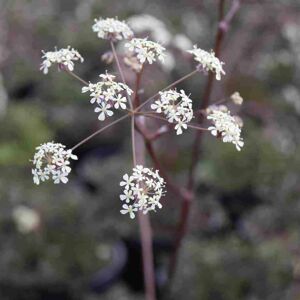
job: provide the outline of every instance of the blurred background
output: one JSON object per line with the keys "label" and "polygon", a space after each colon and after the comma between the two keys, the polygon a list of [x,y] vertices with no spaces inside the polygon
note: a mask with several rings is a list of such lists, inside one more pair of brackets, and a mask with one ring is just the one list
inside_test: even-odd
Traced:
{"label": "blurred background", "polygon": [[[81,95],[81,84],[53,66],[46,77],[39,70],[41,50],[50,51],[72,45],[85,59],[85,63],[75,65],[75,72],[88,81],[96,81],[98,74],[114,68],[101,60],[101,55],[110,50],[107,41],[98,39],[91,29],[95,17],[116,17],[127,19],[139,36],[148,36],[169,48],[166,65],[147,68],[143,81],[147,87],[144,91],[145,98],[193,69],[194,63],[184,51],[196,44],[207,51],[213,48],[217,24],[217,0],[131,0],[125,1],[71,0],[0,0],[0,277],[0,300],[95,299],[125,300],[143,299],[143,285],[140,256],[140,245],[137,222],[120,215],[119,184],[121,178],[131,167],[129,124],[125,122],[110,129],[75,151],[79,158],[74,167],[68,185],[54,185],[50,182],[36,187],[32,181],[30,161],[38,144],[53,140],[71,147],[101,126],[86,95]],[[226,76],[214,86],[212,100],[217,101],[239,90],[245,101],[241,108],[231,107],[232,111],[242,117],[244,123],[243,134],[245,146],[240,153],[231,145],[222,143],[210,135],[205,135],[201,157],[196,173],[197,193],[192,212],[189,231],[183,243],[177,272],[168,299],[232,300],[239,299],[255,300],[300,299],[300,161],[299,150],[300,132],[300,4],[298,0],[244,0],[230,27],[222,47],[222,59],[225,63]],[[164,208],[151,216],[155,239],[154,243],[157,287],[161,289],[165,283],[170,250],[179,216],[180,201],[170,193],[163,201]],[[164,165],[178,182],[182,182],[189,162],[193,134],[190,130],[178,138],[172,132],[156,142],[157,151]],[[179,86],[190,92],[194,101],[200,102],[207,77],[197,75]],[[130,85],[134,76],[129,70],[126,75]],[[232,1],[226,0],[227,8]]]}

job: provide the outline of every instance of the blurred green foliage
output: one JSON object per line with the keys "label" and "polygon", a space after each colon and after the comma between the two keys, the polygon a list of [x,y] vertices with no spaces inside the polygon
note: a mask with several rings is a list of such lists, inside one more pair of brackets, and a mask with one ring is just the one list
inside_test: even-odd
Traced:
{"label": "blurred green foliage", "polygon": [[4,166],[21,165],[28,165],[29,159],[32,155],[33,152],[32,145],[37,145],[45,141],[53,139],[53,133],[45,121],[45,114],[41,111],[39,107],[33,104],[27,104],[23,103],[21,104],[15,104],[9,106],[6,116],[0,121],[1,127],[6,129],[1,132],[1,140],[4,141],[0,143],[0,165]]}

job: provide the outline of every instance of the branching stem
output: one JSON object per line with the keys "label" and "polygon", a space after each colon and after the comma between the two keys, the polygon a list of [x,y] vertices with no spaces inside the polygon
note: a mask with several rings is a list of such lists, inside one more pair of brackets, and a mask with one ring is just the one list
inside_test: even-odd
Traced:
{"label": "branching stem", "polygon": [[81,141],[71,148],[72,152],[74,150],[88,141],[97,135],[109,128],[125,119],[129,117],[131,115],[127,114],[112,122],[96,131]]}
{"label": "branching stem", "polygon": [[[183,239],[186,233],[190,214],[191,202],[192,204],[195,181],[195,171],[199,158],[201,139],[203,131],[197,131],[195,139],[192,149],[192,155],[187,184],[188,197],[183,199],[180,216],[175,239],[175,245],[173,253],[170,260],[169,271],[169,285],[171,283],[175,273],[180,249]],[[214,50],[216,56],[219,57],[221,50],[221,46],[230,23],[240,7],[240,0],[233,0],[230,8],[227,14],[225,16],[225,0],[219,0],[218,14],[218,20],[219,24],[216,36]],[[201,112],[206,109],[209,103],[214,81],[214,74],[210,71],[204,93],[203,99],[199,108]],[[198,123],[201,124],[204,118],[204,114],[198,114]]]}
{"label": "branching stem", "polygon": [[[180,78],[169,85],[161,90],[160,92],[164,91],[173,87],[197,73],[198,73],[198,70],[195,70],[191,72]],[[159,92],[157,92],[157,93],[147,99],[134,110],[137,111],[138,111],[143,107],[157,96],[159,95]]]}
{"label": "branching stem", "polygon": [[83,84],[88,86],[89,84],[88,82],[83,79],[79,76],[75,74],[75,73],[71,71],[67,68],[64,68],[65,71],[70,75],[79,81]]}
{"label": "branching stem", "polygon": [[[115,48],[114,43],[113,41],[110,41],[110,44],[112,49],[113,55],[117,65],[118,70],[120,74],[123,84],[127,85],[126,82],[125,78],[120,62]],[[133,106],[132,101],[130,96],[126,93],[126,96],[129,103],[130,108],[132,109]]]}
{"label": "branching stem", "polygon": [[[137,114],[144,115],[146,117],[148,117],[161,120],[167,122],[169,123],[167,124],[173,124],[171,123],[165,118],[158,115],[156,114],[158,113],[152,112],[154,113],[148,112],[142,112]],[[198,130],[204,131],[208,131],[208,129],[203,127],[200,127],[196,125],[191,124],[187,124],[187,127],[192,128]]]}

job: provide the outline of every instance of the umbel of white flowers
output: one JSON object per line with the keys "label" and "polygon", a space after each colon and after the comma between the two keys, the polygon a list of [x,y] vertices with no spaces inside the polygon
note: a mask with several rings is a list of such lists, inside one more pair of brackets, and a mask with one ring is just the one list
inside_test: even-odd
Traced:
{"label": "umbel of white flowers", "polygon": [[97,32],[98,37],[104,39],[113,40],[113,41],[117,40],[130,39],[134,36],[133,32],[127,24],[123,21],[119,21],[118,19],[110,18],[103,19],[99,18],[101,19],[95,19],[95,23],[92,27],[92,31]]}
{"label": "umbel of white flowers", "polygon": [[[129,215],[133,219],[138,211],[142,211],[144,214],[162,207],[160,200],[165,193],[165,184],[164,180],[157,171],[139,165],[133,168],[131,175],[125,174],[120,184],[124,189],[119,199],[123,202],[121,213]],[[100,19],[96,19],[92,29],[100,38],[112,41],[129,40],[125,45],[131,55],[127,53],[125,63],[135,71],[140,72],[145,62],[151,64],[157,60],[164,61],[166,49],[161,45],[146,38],[133,38],[134,34],[126,23],[115,18]],[[72,149],[67,150],[65,146],[59,143],[49,142],[39,146],[34,156],[32,173],[34,183],[39,184],[49,179],[53,180],[55,184],[68,182],[68,176],[71,171],[70,160],[77,160],[77,156],[72,153]],[[98,120],[103,121],[108,116],[113,116],[113,109],[127,109],[127,99],[133,92],[126,84],[115,81],[115,76],[107,73],[100,75],[101,80],[96,83],[90,83],[81,89],[83,93],[89,92],[91,98],[90,102],[97,105],[95,112],[99,113]],[[159,93],[159,97],[150,107],[158,113],[162,113],[170,123],[173,123],[177,134],[181,134],[193,117],[192,101],[184,91],[168,90]],[[239,151],[244,144],[241,134],[242,121],[235,116],[231,116],[226,106],[212,106],[207,111],[207,118],[214,124],[208,128],[212,135],[222,138],[223,142],[229,142],[234,144]],[[41,69],[45,75],[52,64],[56,64],[62,69],[73,71],[75,61],[83,62],[83,58],[76,49],[69,47],[58,50],[43,52]],[[199,64],[199,69],[213,72],[216,76],[219,81],[225,73],[222,67],[224,63],[217,58],[213,51],[208,52],[194,46],[194,49],[188,51]],[[229,98],[236,104],[241,105],[243,101],[242,97],[236,92]]]}
{"label": "umbel of white flowers", "polygon": [[154,171],[141,165],[137,165],[133,170],[132,175],[125,174],[123,177],[123,181],[120,182],[120,186],[124,187],[123,193],[120,196],[120,200],[126,203],[122,205],[121,214],[126,214],[128,213],[131,219],[135,218],[135,213],[138,211],[142,211],[145,215],[150,211],[156,210],[156,208],[162,208],[160,201],[161,197],[165,194],[164,187],[165,189],[165,182],[163,178],[159,174],[158,170]]}
{"label": "umbel of white flowers", "polygon": [[159,44],[155,42],[151,41],[146,38],[142,39],[143,38],[133,38],[133,39],[126,43],[125,45],[128,49],[130,51],[134,53],[141,64],[145,63],[147,61],[150,65],[158,59],[163,62],[165,57],[165,48]]}
{"label": "umbel of white flowers", "polygon": [[112,108],[119,109],[119,108],[123,109],[127,109],[126,102],[127,104],[126,92],[129,96],[134,92],[125,84],[114,81],[115,76],[107,73],[99,75],[102,80],[94,84],[89,82],[89,85],[82,88],[82,92],[84,93],[89,91],[91,98],[90,102],[93,104],[96,103],[97,107],[95,108],[95,112],[99,113],[98,119],[101,121],[105,120],[106,116],[112,116],[113,114]]}
{"label": "umbel of white flowers", "polygon": [[208,129],[212,135],[217,136],[220,134],[223,142],[228,143],[233,143],[239,152],[244,145],[244,142],[240,135],[241,135],[241,129],[239,125],[240,124],[235,117],[231,115],[229,110],[225,106],[213,106],[208,110],[209,112],[207,118],[212,121],[214,126],[210,126]]}
{"label": "umbel of white flowers", "polygon": [[43,54],[42,59],[43,57],[43,61],[41,64],[40,70],[42,70],[44,74],[48,74],[48,70],[51,66],[53,64],[63,65],[65,67],[69,70],[72,71],[74,70],[74,62],[72,61],[78,61],[83,62],[84,60],[77,50],[68,46],[67,48],[63,48],[59,50],[58,51],[55,47],[55,51],[50,51],[46,52],[42,51]]}
{"label": "umbel of white flowers", "polygon": [[187,129],[187,123],[190,122],[193,117],[192,100],[185,94],[184,90],[180,90],[180,93],[175,90],[168,90],[160,93],[160,99],[155,101],[150,107],[158,113],[162,113],[166,116],[167,120],[171,123],[176,123],[175,128],[177,135],[182,134],[182,129]]}
{"label": "umbel of white flowers", "polygon": [[194,49],[186,51],[194,55],[194,59],[198,62],[199,62],[202,67],[205,71],[210,71],[216,74],[216,78],[217,80],[221,80],[221,74],[225,75],[225,71],[224,71],[222,66],[225,62],[222,62],[216,57],[214,51],[208,52],[199,48],[198,49],[196,45],[195,44]]}
{"label": "umbel of white flowers", "polygon": [[32,161],[34,166],[32,170],[33,178],[34,183],[38,185],[43,182],[51,178],[55,184],[68,182],[68,176],[71,171],[70,163],[70,159],[77,160],[77,156],[73,154],[71,149],[65,150],[66,146],[59,143],[49,142],[48,143],[42,144],[36,148],[36,152]]}

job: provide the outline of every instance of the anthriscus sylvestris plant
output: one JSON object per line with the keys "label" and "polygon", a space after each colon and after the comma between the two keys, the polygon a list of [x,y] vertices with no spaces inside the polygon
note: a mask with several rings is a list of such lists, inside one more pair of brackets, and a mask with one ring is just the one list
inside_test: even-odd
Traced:
{"label": "anthriscus sylvestris plant", "polygon": [[[153,262],[145,248],[151,249],[151,227],[142,216],[162,208],[161,198],[166,194],[166,188],[172,189],[178,192],[179,197],[187,197],[188,193],[183,193],[165,172],[156,155],[152,142],[168,133],[174,135],[189,134],[188,130],[196,130],[202,132],[209,132],[223,142],[232,144],[239,152],[245,144],[241,136],[242,124],[240,117],[233,116],[225,105],[229,100],[235,105],[241,105],[243,100],[238,92],[221,101],[203,108],[199,109],[193,95],[183,89],[177,90],[176,85],[196,74],[202,76],[208,73],[213,74],[216,80],[221,80],[225,73],[223,68],[224,64],[213,51],[207,51],[197,47],[187,51],[195,62],[193,71],[189,73],[147,99],[143,99],[139,93],[142,74],[147,65],[158,62],[163,63],[166,55],[164,46],[147,38],[134,37],[134,33],[125,21],[121,21],[116,18],[96,19],[92,29],[100,39],[108,40],[111,48],[111,58],[105,54],[110,61],[114,60],[117,67],[118,76],[113,75],[107,71],[99,75],[99,81],[94,83],[86,81],[74,73],[75,62],[84,62],[80,53],[69,46],[58,50],[43,52],[41,67],[42,73],[47,74],[52,65],[57,65],[59,69],[64,71],[78,80],[83,84],[81,93],[88,93],[90,103],[94,105],[99,121],[103,121],[108,118],[112,121],[95,132],[68,150],[65,145],[55,142],[47,142],[37,147],[33,160],[33,181],[37,185],[47,180],[52,180],[55,184],[68,182],[71,169],[71,161],[78,158],[73,152],[79,147],[106,129],[128,118],[131,118],[131,130],[133,163],[132,170],[128,170],[128,174],[123,175],[120,185],[123,190],[119,196],[121,214],[127,215],[133,220],[138,213],[141,229],[144,269],[153,270]],[[154,162],[155,168],[144,165],[142,145],[136,139],[137,134],[143,138],[150,156]],[[146,293],[151,299],[155,298],[153,278],[148,274],[145,278]],[[135,85],[127,83],[124,73],[124,67],[135,73],[136,79]],[[153,132],[147,126],[147,118],[155,120],[160,124],[164,122],[169,126],[163,125]],[[125,40],[120,46],[124,47],[122,55],[117,53],[115,43]],[[124,114],[119,118],[113,120],[115,110],[120,110]],[[207,126],[201,127],[198,121],[207,119]],[[176,132],[168,131],[172,126]]]}

